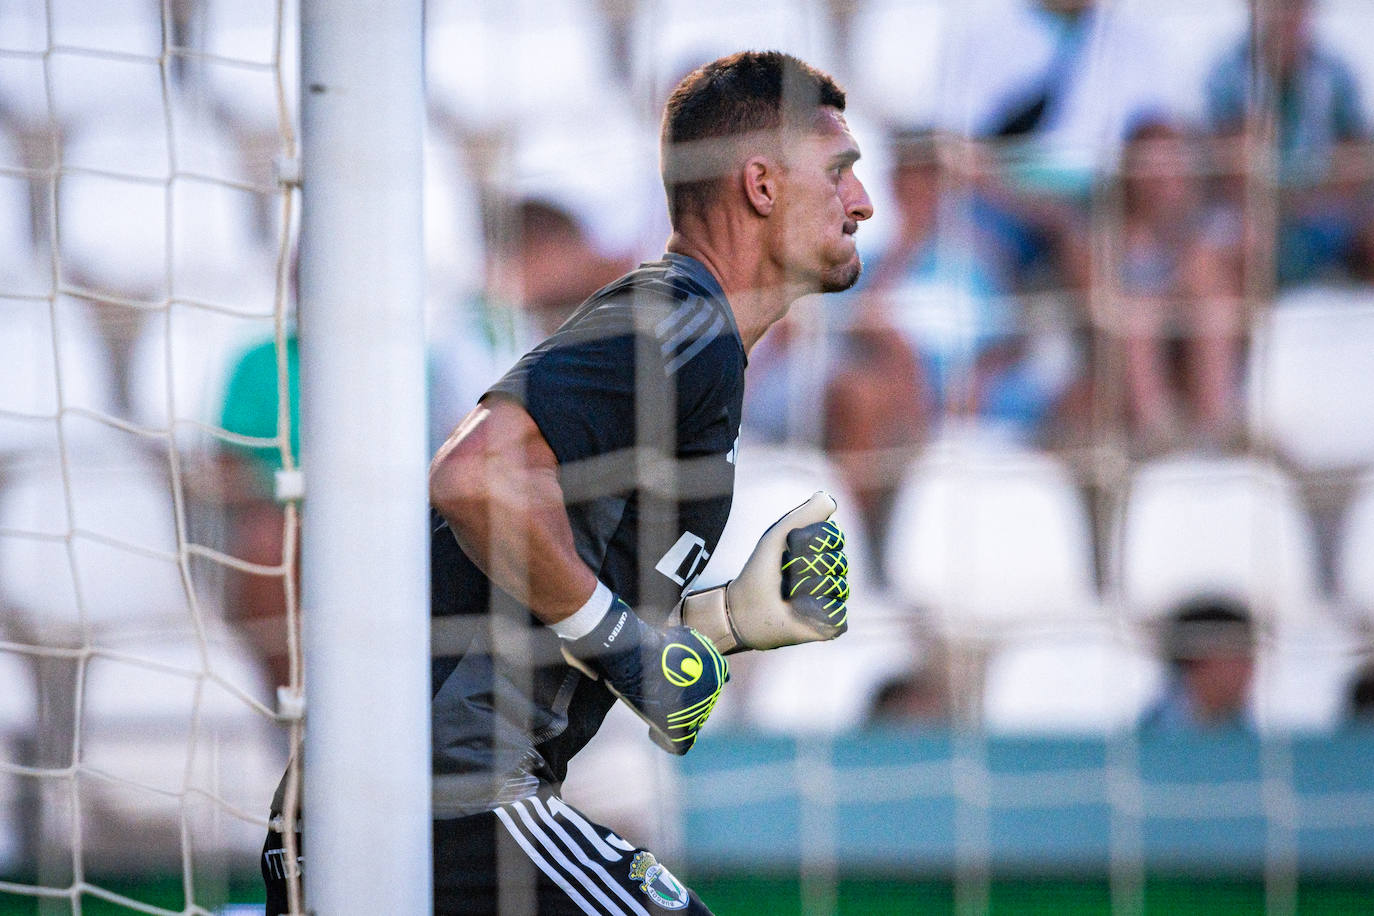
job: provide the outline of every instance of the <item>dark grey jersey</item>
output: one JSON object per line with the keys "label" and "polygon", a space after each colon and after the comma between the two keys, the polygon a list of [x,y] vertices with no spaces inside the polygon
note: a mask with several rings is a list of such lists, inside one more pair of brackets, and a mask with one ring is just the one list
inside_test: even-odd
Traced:
{"label": "dark grey jersey", "polygon": [[[555,334],[521,359],[485,396],[511,398],[527,409],[555,454],[578,553],[603,583],[630,603],[647,622],[661,624],[714,550],[730,510],[746,358],[733,315],[718,283],[699,261],[671,253],[660,261],[647,263],[591,297]],[[562,661],[558,638],[515,599],[489,582],[458,546],[446,524],[435,513],[432,542],[434,642],[433,679],[433,751],[436,816],[460,816],[534,793],[541,786],[562,783],[569,759],[594,735],[615,699],[601,683],[586,678]]]}

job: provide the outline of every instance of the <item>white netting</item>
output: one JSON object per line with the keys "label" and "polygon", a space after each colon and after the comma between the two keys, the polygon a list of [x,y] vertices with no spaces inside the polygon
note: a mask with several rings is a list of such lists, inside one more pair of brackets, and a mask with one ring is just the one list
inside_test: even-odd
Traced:
{"label": "white netting", "polygon": [[[749,4],[690,0],[432,0],[427,5],[426,235],[431,330],[431,431],[437,443],[491,380],[563,317],[562,309],[659,249],[668,228],[656,176],[658,117],[667,91],[689,67],[737,47],[783,47],[833,72],[846,87],[876,217],[859,232],[870,285],[849,296],[805,299],[751,354],[736,511],[701,584],[728,578],[768,523],[821,485],[840,495],[856,570],[851,632],[837,643],[732,659],[734,676],[699,746],[680,768],[655,751],[622,708],[572,767],[568,800],[658,852],[692,881],[765,873],[795,882],[801,912],[846,910],[853,875],[932,883],[901,912],[1024,910],[997,888],[1005,874],[1101,882],[1113,913],[1154,912],[1151,884],[1160,874],[1239,878],[1271,914],[1297,912],[1307,877],[1358,878],[1374,866],[1374,785],[1358,775],[1362,736],[1345,728],[1374,608],[1374,480],[1370,250],[1304,275],[1330,238],[1317,234],[1296,264],[1278,258],[1283,195],[1294,191],[1273,130],[1281,103],[1272,85],[1228,92],[1212,78],[1248,34],[1251,5],[1239,0],[1099,0],[1060,113],[1011,143],[987,136],[1022,117],[1070,31],[1037,0],[781,0]],[[268,800],[295,734],[274,722],[274,686],[301,687],[294,618],[295,510],[272,500],[271,471],[293,465],[292,197],[275,172],[294,153],[295,5],[288,0],[26,0],[0,6],[0,902],[41,899],[60,913],[102,897],[145,912],[200,912],[261,896],[254,877]],[[1174,301],[1144,313],[1126,290],[1172,268],[1146,257],[1130,264],[1124,134],[1154,119],[1199,136],[1226,102],[1239,104],[1251,131],[1237,151],[1200,143],[1184,169],[1219,206],[1193,218],[1236,262],[1235,310],[1196,318]],[[1255,667],[1239,740],[1149,735],[1134,727],[1172,682],[1164,621],[1180,599],[1207,593],[1242,598],[1257,618]],[[1316,2],[1312,31],[1351,71],[1366,138],[1374,108],[1371,7],[1362,0]],[[1169,376],[1229,340],[1230,403],[1161,403],[1160,389],[1208,382]],[[1354,158],[1337,229],[1370,220],[1368,146]],[[1010,218],[999,194],[1025,195],[1032,206]],[[925,230],[927,249],[902,248]]]}
{"label": "white netting", "polygon": [[[45,913],[99,909],[101,900],[140,913],[211,913],[243,894],[260,849],[271,793],[285,763],[289,735],[275,720],[275,685],[299,684],[296,664],[276,669],[231,603],[249,581],[278,595],[279,613],[291,606],[294,514],[274,505],[245,456],[249,447],[290,464],[290,414],[268,428],[235,428],[224,404],[228,379],[247,347],[263,344],[268,355],[260,396],[274,403],[291,320],[292,192],[275,180],[274,161],[294,156],[291,70],[295,10],[278,2],[128,3],[93,0],[25,0],[0,10],[0,226],[0,609],[0,693],[5,699],[0,754],[0,899],[35,898]],[[243,520],[255,511],[270,519],[256,529],[259,542],[275,527],[276,551],[247,539]],[[286,659],[286,620],[269,619],[279,645]]]}

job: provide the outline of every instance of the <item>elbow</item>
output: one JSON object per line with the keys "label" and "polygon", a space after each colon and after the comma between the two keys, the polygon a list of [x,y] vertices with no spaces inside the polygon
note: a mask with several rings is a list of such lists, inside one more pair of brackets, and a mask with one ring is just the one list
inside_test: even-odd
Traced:
{"label": "elbow", "polygon": [[484,503],[487,450],[483,442],[481,424],[464,422],[440,449],[430,465],[428,481],[430,504],[443,516],[452,522],[471,506]]}
{"label": "elbow", "polygon": [[482,501],[483,458],[460,446],[441,451],[432,464],[429,473],[429,497],[431,504],[440,514],[451,521],[461,516],[466,508]]}

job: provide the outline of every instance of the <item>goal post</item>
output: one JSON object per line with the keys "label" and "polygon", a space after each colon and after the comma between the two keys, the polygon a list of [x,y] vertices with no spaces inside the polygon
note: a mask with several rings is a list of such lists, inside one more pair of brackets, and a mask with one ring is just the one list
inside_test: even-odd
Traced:
{"label": "goal post", "polygon": [[425,375],[421,186],[424,115],[421,0],[303,0],[301,7],[301,175],[300,322],[303,502],[302,604],[306,697],[303,808],[308,831],[304,883],[309,910],[324,914],[430,911],[429,654]]}

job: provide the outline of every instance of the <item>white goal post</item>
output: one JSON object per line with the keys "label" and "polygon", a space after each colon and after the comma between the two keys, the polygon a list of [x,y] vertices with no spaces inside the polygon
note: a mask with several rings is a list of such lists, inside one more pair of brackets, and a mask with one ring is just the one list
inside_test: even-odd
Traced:
{"label": "white goal post", "polygon": [[422,0],[303,0],[301,7],[301,187],[300,316],[303,474],[302,591],[306,692],[304,808],[308,825],[305,894],[309,911],[328,914],[422,913],[430,910],[428,571],[421,172],[424,121]]}

